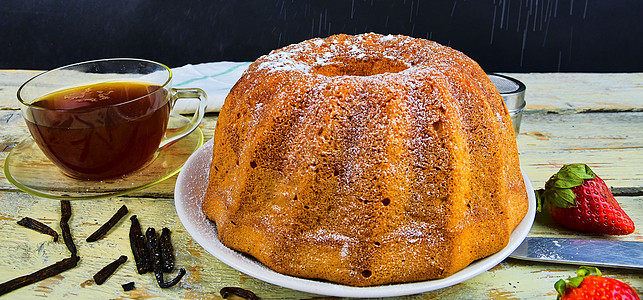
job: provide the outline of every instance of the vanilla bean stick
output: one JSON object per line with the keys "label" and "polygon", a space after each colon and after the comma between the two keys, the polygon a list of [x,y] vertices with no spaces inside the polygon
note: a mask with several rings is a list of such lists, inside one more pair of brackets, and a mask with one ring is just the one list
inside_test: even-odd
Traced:
{"label": "vanilla bean stick", "polygon": [[150,261],[150,256],[147,247],[147,242],[145,237],[142,232],[139,222],[136,215],[130,217],[131,222],[130,233],[129,231],[130,244],[132,251],[134,259],[136,263],[137,270],[139,274],[144,274],[148,272],[152,269]]}
{"label": "vanilla bean stick", "polygon": [[1,284],[0,285],[0,296],[10,292],[28,285],[41,281],[45,279],[59,274],[72,268],[76,266],[80,258],[78,256],[74,256],[62,260],[28,275],[22,276]]}
{"label": "vanilla bean stick", "polygon": [[170,272],[174,269],[174,265],[175,258],[174,253],[174,249],[171,243],[170,232],[169,228],[163,228],[158,241],[158,248],[160,254],[161,264],[162,268],[164,272]]}
{"label": "vanilla bean stick", "polygon": [[221,297],[225,299],[229,297],[230,295],[234,295],[241,298],[249,300],[254,300],[259,299],[252,291],[245,289],[237,287],[225,287],[220,290]]}
{"label": "vanilla bean stick", "polygon": [[122,287],[124,291],[130,291],[135,289],[135,282],[127,282],[129,283],[122,284]]}
{"label": "vanilla bean stick", "polygon": [[62,232],[63,239],[67,247],[71,253],[72,258],[73,257],[77,256],[77,250],[72,238],[70,228],[68,223],[72,213],[71,209],[71,205],[69,200],[61,200],[61,218],[60,225]]}
{"label": "vanilla bean stick", "polygon": [[34,219],[27,217],[25,217],[16,223],[22,226],[39,232],[45,234],[52,236],[54,238],[54,242],[58,242],[58,233],[54,230],[48,226]]}
{"label": "vanilla bean stick", "polygon": [[118,223],[120,219],[128,213],[127,207],[124,204],[110,219],[91,235],[85,240],[88,242],[93,242],[98,240],[104,237],[106,233]]}
{"label": "vanilla bean stick", "polygon": [[101,285],[115,272],[118,267],[127,261],[127,256],[123,255],[121,255],[118,259],[104,267],[93,276],[94,281],[99,285]]}
{"label": "vanilla bean stick", "polygon": [[158,249],[156,232],[154,228],[148,228],[146,232],[147,243],[148,251],[150,255],[153,270],[159,287],[164,288],[168,288],[173,286],[177,284],[186,273],[185,269],[181,268],[178,275],[173,279],[168,282],[165,282],[163,276],[163,272],[161,264],[160,255]]}

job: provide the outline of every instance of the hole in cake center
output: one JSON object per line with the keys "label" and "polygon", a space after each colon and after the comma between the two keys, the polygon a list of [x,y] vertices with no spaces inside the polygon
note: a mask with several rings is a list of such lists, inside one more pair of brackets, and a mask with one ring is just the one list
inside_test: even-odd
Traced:
{"label": "hole in cake center", "polygon": [[327,64],[313,66],[313,73],[328,76],[368,76],[386,73],[397,73],[405,70],[409,68],[407,64],[399,60],[382,57],[375,57],[366,59],[344,58],[339,58]]}

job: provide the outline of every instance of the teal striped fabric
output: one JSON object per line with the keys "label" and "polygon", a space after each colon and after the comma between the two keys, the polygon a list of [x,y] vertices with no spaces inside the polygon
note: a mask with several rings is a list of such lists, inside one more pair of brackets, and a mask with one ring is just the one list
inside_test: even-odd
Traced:
{"label": "teal striped fabric", "polygon": [[[250,62],[213,62],[194,65],[189,64],[178,68],[172,68],[173,78],[173,86],[177,88],[199,88],[205,91],[208,97],[208,104],[206,108],[206,112],[219,112],[229,91],[250,64]],[[197,109],[198,102],[189,100],[178,100],[173,109],[174,113],[192,113]]]}

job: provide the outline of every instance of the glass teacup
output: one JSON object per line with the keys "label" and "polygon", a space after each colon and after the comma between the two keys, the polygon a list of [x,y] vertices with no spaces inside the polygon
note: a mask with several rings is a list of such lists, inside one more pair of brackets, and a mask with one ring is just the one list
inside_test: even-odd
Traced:
{"label": "glass teacup", "polygon": [[[114,58],[77,63],[41,73],[25,82],[18,90],[21,111],[33,138],[46,156],[65,174],[74,178],[96,180],[118,177],[139,169],[149,163],[159,150],[188,135],[197,128],[204,115],[207,102],[205,93],[197,88],[181,89],[172,88],[172,72],[167,66],[150,60],[123,58]],[[200,105],[189,123],[178,130],[166,131],[172,107],[178,98],[194,98],[199,100]]]}

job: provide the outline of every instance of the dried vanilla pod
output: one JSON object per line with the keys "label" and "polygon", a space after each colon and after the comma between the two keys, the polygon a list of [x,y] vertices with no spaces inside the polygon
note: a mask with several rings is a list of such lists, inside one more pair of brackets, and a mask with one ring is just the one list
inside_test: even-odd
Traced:
{"label": "dried vanilla pod", "polygon": [[53,264],[28,275],[22,276],[1,284],[0,285],[0,296],[23,287],[43,280],[57,275],[72,268],[76,266],[80,258],[81,257],[76,256],[72,256],[72,257],[64,259]]}
{"label": "dried vanilla pod", "polygon": [[147,248],[147,242],[145,237],[142,232],[139,222],[136,215],[130,217],[131,222],[130,233],[129,231],[130,244],[132,251],[134,259],[136,263],[137,270],[139,274],[144,274],[152,270],[152,266],[150,260],[150,256],[149,252]]}
{"label": "dried vanilla pod", "polygon": [[63,239],[67,247],[71,253],[71,257],[77,256],[77,250],[72,238],[70,228],[68,223],[72,214],[70,200],[61,200],[61,216],[60,225],[62,232]]}
{"label": "dried vanilla pod", "polygon": [[237,287],[225,287],[220,290],[220,293],[223,299],[227,298],[231,295],[233,295],[249,300],[254,300],[259,299],[252,291],[245,289]]}
{"label": "dried vanilla pod", "polygon": [[[159,282],[159,286],[162,288],[169,288],[177,284],[182,278],[186,273],[185,269],[181,268],[180,270],[179,268],[179,273],[176,277],[171,280],[167,282],[162,282],[163,278],[162,271],[160,273],[160,277],[156,275],[156,271],[155,273],[156,279],[157,277],[157,282]],[[159,277],[160,279],[162,281],[159,281]]]}
{"label": "dried vanilla pod", "polygon": [[173,279],[168,282],[165,282],[163,276],[163,270],[161,264],[161,260],[159,250],[158,252],[157,236],[156,232],[154,228],[148,228],[145,235],[147,240],[147,245],[148,251],[150,255],[150,259],[155,276],[159,287],[164,288],[168,288],[173,286],[178,283],[185,274],[186,273],[185,269],[181,268],[178,275]]}
{"label": "dried vanilla pod", "polygon": [[163,228],[158,241],[158,246],[160,255],[161,263],[162,268],[164,272],[170,272],[174,269],[174,265],[175,258],[174,253],[174,249],[171,243],[170,231],[168,227]]}
{"label": "dried vanilla pod", "polygon": [[98,240],[104,237],[108,231],[116,225],[120,220],[124,216],[128,213],[128,208],[123,204],[120,209],[104,224],[85,240],[88,242],[93,242]]}
{"label": "dried vanilla pod", "polygon": [[17,224],[22,226],[39,232],[45,234],[52,236],[55,239],[52,241],[57,242],[58,240],[58,233],[50,227],[34,219],[28,217],[24,217],[19,221],[18,220]]}
{"label": "dried vanilla pod", "polygon": [[121,255],[118,259],[111,263],[107,265],[97,272],[93,277],[94,281],[99,285],[101,285],[115,272],[118,267],[127,261],[127,256],[123,255]]}
{"label": "dried vanilla pod", "polygon": [[130,291],[135,289],[135,282],[130,282],[128,283],[122,284],[122,287],[124,291]]}

